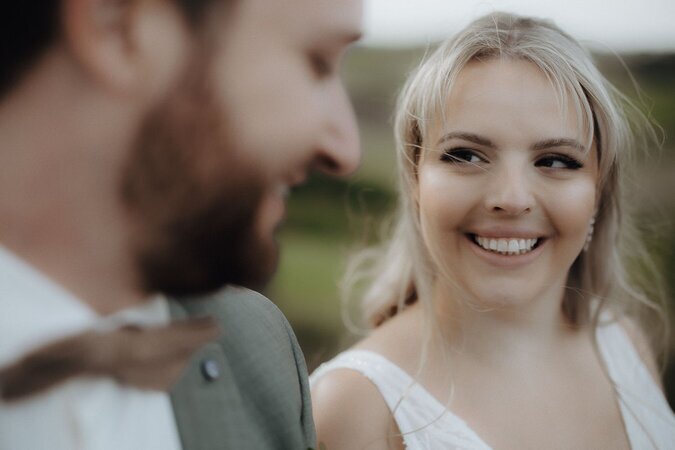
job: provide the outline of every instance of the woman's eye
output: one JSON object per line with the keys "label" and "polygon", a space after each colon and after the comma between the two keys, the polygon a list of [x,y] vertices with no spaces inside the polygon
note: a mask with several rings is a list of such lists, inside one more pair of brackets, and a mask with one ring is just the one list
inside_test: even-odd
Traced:
{"label": "woman's eye", "polygon": [[573,158],[563,155],[550,155],[539,159],[535,164],[535,166],[556,169],[569,169],[574,170],[582,168],[583,164],[579,161]]}
{"label": "woman's eye", "polygon": [[459,148],[461,149],[452,149],[445,152],[441,155],[441,160],[452,163],[463,163],[476,164],[484,161],[477,153],[469,149]]}

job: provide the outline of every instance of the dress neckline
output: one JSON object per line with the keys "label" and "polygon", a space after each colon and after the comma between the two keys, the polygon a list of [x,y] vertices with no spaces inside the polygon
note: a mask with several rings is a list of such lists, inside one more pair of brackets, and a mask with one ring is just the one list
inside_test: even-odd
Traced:
{"label": "dress neckline", "polygon": [[416,380],[402,368],[384,356],[374,351],[362,349],[353,349],[345,352],[340,356],[353,356],[357,357],[361,356],[371,360],[374,359],[379,363],[386,366],[388,370],[395,372],[400,377],[406,381],[409,386],[414,387],[417,393],[423,397],[423,401],[429,404],[435,411],[435,415],[440,418],[442,416],[455,423],[458,428],[461,428],[465,435],[474,441],[479,446],[480,450],[494,450],[480,436],[466,421],[456,414],[448,407],[444,405],[420,383]]}
{"label": "dress neckline", "polygon": [[[339,356],[349,356],[362,357],[375,360],[397,374],[427,402],[436,412],[439,418],[443,416],[450,420],[478,445],[481,450],[493,450],[467,422],[440,401],[437,397],[432,394],[419,382],[399,366],[378,352],[364,349],[351,349]],[[605,341],[610,336],[606,336],[610,329],[619,328],[618,332],[623,332],[618,322],[614,321],[610,323],[599,323],[595,333],[599,349],[599,357],[606,368],[608,377],[616,385],[619,380],[612,364],[608,364],[611,357]],[[627,421],[630,414],[618,391],[617,398],[623,428],[630,445],[633,449],[632,439]],[[630,349],[625,351],[634,351],[632,345],[629,345]],[[602,318],[607,319],[606,315]]]}

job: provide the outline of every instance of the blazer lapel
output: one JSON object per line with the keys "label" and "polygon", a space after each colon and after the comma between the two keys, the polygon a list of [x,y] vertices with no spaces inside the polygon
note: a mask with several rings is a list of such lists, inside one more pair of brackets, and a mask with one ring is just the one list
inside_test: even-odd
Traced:
{"label": "blazer lapel", "polygon": [[[242,411],[242,398],[234,383],[231,368],[220,345],[215,342],[207,345],[194,355],[181,378],[170,393],[176,423],[184,450],[209,450],[225,448],[246,448],[245,433],[248,424],[242,423],[241,415],[236,412]],[[187,318],[189,314],[187,310],[175,300],[169,300],[171,314],[173,319]]]}

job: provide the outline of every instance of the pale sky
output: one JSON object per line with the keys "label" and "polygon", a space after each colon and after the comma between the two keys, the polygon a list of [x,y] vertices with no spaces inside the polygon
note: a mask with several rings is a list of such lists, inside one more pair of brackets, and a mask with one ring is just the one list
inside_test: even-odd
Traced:
{"label": "pale sky", "polygon": [[422,45],[440,40],[451,35],[473,19],[495,10],[513,12],[552,19],[562,28],[583,43],[597,50],[626,51],[675,51],[675,0],[365,0],[365,45],[388,46],[399,46]]}

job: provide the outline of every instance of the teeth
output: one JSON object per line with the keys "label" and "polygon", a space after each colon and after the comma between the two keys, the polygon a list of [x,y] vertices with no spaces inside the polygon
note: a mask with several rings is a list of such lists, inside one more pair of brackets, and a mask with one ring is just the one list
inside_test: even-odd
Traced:
{"label": "teeth", "polygon": [[504,253],[508,251],[508,240],[504,239],[498,239],[497,242],[497,251],[501,253]]}
{"label": "teeth", "polygon": [[493,239],[495,238],[486,238],[478,236],[474,237],[475,242],[483,248],[487,250],[502,254],[515,255],[527,253],[531,251],[539,239],[527,239],[505,238]]}

